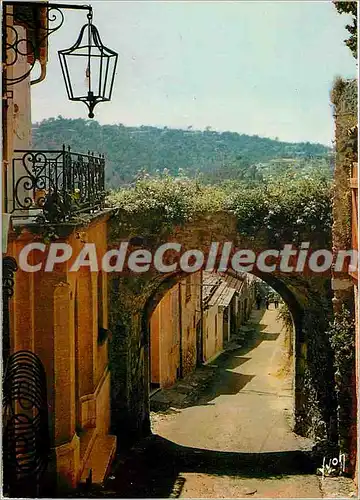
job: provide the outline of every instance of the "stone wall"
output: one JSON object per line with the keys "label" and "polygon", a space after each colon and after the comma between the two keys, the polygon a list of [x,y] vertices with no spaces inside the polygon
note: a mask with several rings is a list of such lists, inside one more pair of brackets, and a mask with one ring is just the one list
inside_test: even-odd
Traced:
{"label": "stone wall", "polygon": [[[350,181],[352,164],[357,161],[357,104],[358,100],[356,80],[343,80],[339,78],[335,82],[332,92],[332,102],[334,106],[336,149],[336,160],[334,178],[335,182],[333,204],[333,251],[336,252],[341,249],[352,249],[352,233],[351,220],[352,214]],[[349,471],[355,471],[356,455],[356,432],[357,394],[355,365],[355,353],[349,358],[340,348],[335,351],[336,377],[337,413],[339,432],[339,446],[341,451],[349,456]],[[357,280],[344,271],[333,280],[333,301],[335,316],[334,332],[336,332],[338,344],[347,344],[358,353],[359,338],[358,319],[354,295],[357,296]]]}
{"label": "stone wall", "polygon": [[157,384],[162,388],[171,386],[180,376],[184,376],[196,368],[196,325],[200,319],[201,273],[197,272],[182,280],[167,293],[161,300],[151,316],[150,327],[151,382]]}
{"label": "stone wall", "polygon": [[182,341],[181,350],[182,348],[182,360],[181,375],[184,376],[193,371],[196,367],[197,358],[196,331],[196,326],[201,317],[201,307],[200,300],[201,294],[200,290],[201,284],[201,273],[199,272],[188,276],[185,280],[180,280],[181,319]]}
{"label": "stone wall", "polygon": [[[153,269],[140,275],[117,275],[113,272],[109,277],[109,291],[110,328],[113,333],[111,344],[112,396],[112,418],[113,430],[119,438],[119,446],[128,444],[141,434],[150,433],[148,393],[149,389],[148,356],[149,334],[149,320],[154,309],[166,292],[185,276],[180,273],[161,275]],[[295,275],[276,272],[272,274],[256,273],[279,293],[288,305],[294,319],[295,331],[295,355],[296,363],[295,398],[297,430],[305,435],[317,436],[324,441],[332,439],[334,415],[333,393],[334,385],[330,347],[325,332],[331,313],[331,296],[330,279],[326,276],[309,276],[299,273]],[[194,249],[207,250],[213,241],[223,242],[230,241],[239,248],[251,248],[259,251],[267,248],[268,243],[261,233],[253,240],[248,239],[238,231],[236,217],[228,213],[200,214],[191,221],[170,231],[158,233],[146,238],[132,240],[154,253],[158,245],[167,241],[181,241],[183,250]],[[116,237],[109,242],[112,247],[137,235],[131,228],[131,217],[122,212],[111,219]],[[312,248],[322,244],[315,234],[311,242]],[[321,363],[314,354],[317,349],[321,352]],[[129,252],[139,247],[129,245]],[[309,389],[304,393],[304,381]]]}

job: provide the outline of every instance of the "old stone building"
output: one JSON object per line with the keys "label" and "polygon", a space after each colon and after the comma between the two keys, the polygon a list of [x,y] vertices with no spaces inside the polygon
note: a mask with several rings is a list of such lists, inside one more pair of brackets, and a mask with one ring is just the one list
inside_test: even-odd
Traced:
{"label": "old stone building", "polygon": [[[334,106],[336,151],[336,160],[334,176],[333,223],[333,252],[336,253],[340,250],[352,250],[359,251],[359,223],[358,172],[358,123],[357,108],[358,102],[357,81],[338,78],[333,86],[331,98]],[[339,425],[339,448],[350,456],[350,469],[354,474],[357,469],[357,423],[359,384],[359,293],[358,289],[359,271],[358,253],[352,261],[348,260],[347,267],[342,273],[335,274],[332,281],[334,311],[339,324],[349,324],[347,331],[343,326],[342,339],[342,346],[335,352],[337,372],[338,415]],[[340,354],[345,343],[353,351],[350,360]],[[355,328],[350,324],[354,321]]]}
{"label": "old stone building", "polygon": [[244,275],[233,277],[224,273],[219,274],[199,271],[185,277],[181,280],[164,295],[151,315],[150,326],[150,392],[173,385],[175,381],[191,372],[199,365],[210,360],[222,352],[226,344],[238,329],[249,317],[254,301],[254,288],[252,284],[254,277]]}
{"label": "old stone building", "polygon": [[[40,460],[46,470],[45,478],[40,478],[51,490],[55,487],[74,487],[92,471],[92,482],[102,481],[115,451],[116,437],[109,435],[110,417],[110,374],[108,366],[108,324],[107,277],[88,268],[70,269],[86,242],[95,243],[100,257],[107,249],[107,221],[110,213],[104,209],[104,158],[83,151],[75,154],[65,147],[59,151],[32,151],[31,146],[31,86],[53,76],[46,73],[48,53],[47,36],[49,9],[38,4],[32,5],[8,3],[4,5],[3,16],[9,51],[3,73],[3,111],[2,192],[4,220],[9,224],[3,252],[4,329],[3,354],[5,383],[4,387],[8,416],[2,421],[5,448],[4,463],[7,468],[13,454],[21,454],[22,460],[5,475],[6,488],[24,488],[22,481],[36,483],[37,479],[26,474],[33,460]],[[43,389],[38,399],[28,395],[35,406],[30,414],[23,415],[21,399],[25,384],[21,370],[26,370],[27,363],[44,371]],[[60,262],[50,269],[45,268],[50,247],[45,244],[55,236],[58,243],[67,243],[73,250],[73,257],[67,262]],[[25,444],[20,449],[16,443],[17,422],[26,417],[26,431],[34,449]],[[15,38],[24,39],[32,49],[27,55],[9,42]],[[33,81],[31,69],[37,60],[40,66],[40,76]],[[66,205],[66,196],[74,197],[78,192],[77,201],[70,207]],[[37,431],[36,413],[47,416]],[[20,392],[16,393],[13,376],[19,373]],[[16,414],[11,418],[10,406]],[[35,245],[31,250],[26,246],[31,243]],[[49,435],[47,443],[41,437]],[[35,385],[34,379],[27,382]],[[34,386],[33,392],[41,388]]]}
{"label": "old stone building", "polygon": [[208,361],[221,352],[227,343],[240,327],[249,318],[254,301],[254,288],[252,285],[253,277],[243,274],[236,277],[222,273],[204,273],[203,284],[203,341],[204,361]]}
{"label": "old stone building", "polygon": [[150,324],[150,362],[151,384],[152,388],[164,388],[172,385],[179,378],[194,370],[201,354],[199,350],[201,339],[201,307],[200,303],[201,293],[201,271],[189,275],[172,288],[161,300],[152,314]]}

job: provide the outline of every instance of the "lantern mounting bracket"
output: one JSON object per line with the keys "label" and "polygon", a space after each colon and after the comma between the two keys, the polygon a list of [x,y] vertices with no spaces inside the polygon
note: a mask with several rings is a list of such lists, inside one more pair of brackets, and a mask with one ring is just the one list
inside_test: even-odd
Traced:
{"label": "lantern mounting bracket", "polygon": [[[3,1],[3,24],[2,28],[3,38],[2,43],[3,51],[2,58],[4,70],[3,73],[3,90],[8,86],[19,83],[27,78],[30,74],[35,64],[36,60],[41,60],[42,54],[46,54],[47,48],[47,40],[50,35],[62,27],[64,20],[64,15],[62,10],[66,9],[77,10],[88,10],[88,19],[92,19],[92,6],[88,5],[49,3],[38,1]],[[28,68],[21,74],[9,75],[7,69],[15,65],[20,57],[26,57],[28,64]],[[27,34],[26,39],[22,37],[15,28],[16,24],[22,26],[27,30]],[[34,83],[41,80],[37,80],[31,83]]]}

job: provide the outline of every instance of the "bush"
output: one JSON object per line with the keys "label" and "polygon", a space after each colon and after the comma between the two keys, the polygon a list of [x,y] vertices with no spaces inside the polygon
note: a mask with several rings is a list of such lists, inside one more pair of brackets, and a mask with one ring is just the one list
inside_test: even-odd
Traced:
{"label": "bush", "polygon": [[265,229],[271,242],[279,241],[298,242],[301,235],[319,232],[330,238],[331,224],[331,185],[328,181],[320,177],[297,178],[293,175],[286,176],[280,180],[274,180],[251,187],[243,183],[229,182],[217,186],[201,184],[196,180],[180,177],[174,178],[166,173],[156,177],[142,176],[131,188],[123,188],[111,194],[108,201],[123,212],[138,218],[138,222],[145,229],[151,227],[153,232],[163,227],[170,228],[191,219],[196,213],[226,211],[237,216],[240,233],[254,238],[258,231]]}

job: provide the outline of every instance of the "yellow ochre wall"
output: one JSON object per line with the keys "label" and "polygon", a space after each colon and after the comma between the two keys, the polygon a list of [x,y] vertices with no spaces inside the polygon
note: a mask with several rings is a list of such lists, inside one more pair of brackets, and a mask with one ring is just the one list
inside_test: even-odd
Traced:
{"label": "yellow ochre wall", "polygon": [[[189,274],[188,277],[180,282],[181,300],[181,318],[182,340],[182,375],[185,376],[196,368],[196,328],[197,322],[201,320],[201,295],[202,275],[201,271],[196,273]],[[186,280],[188,280],[188,289],[190,293],[190,298],[186,292],[187,288],[186,284]]]}
{"label": "yellow ochre wall", "polygon": [[151,371],[152,373],[151,382],[158,384],[162,387],[169,387],[175,382],[179,373],[180,361],[180,340],[179,317],[179,285],[175,285],[163,298],[155,310],[152,316],[150,325],[151,337],[150,349],[151,353]]}
{"label": "yellow ochre wall", "polygon": [[[83,267],[76,272],[70,272],[70,268],[85,242],[95,243],[100,268],[100,261],[107,249],[107,216],[103,215],[79,231],[74,230],[65,240],[56,240],[68,243],[73,248],[73,256],[68,262],[55,265],[53,272],[46,272],[43,265],[41,270],[31,273],[19,269],[15,274],[14,295],[11,300],[11,352],[26,349],[33,351],[40,357],[46,371],[50,434],[55,447],[56,461],[56,469],[62,480],[73,487],[79,479],[85,462],[85,454],[80,452],[81,439],[89,429],[95,429],[97,434],[105,434],[109,432],[110,418],[110,375],[107,364],[108,354],[107,340],[102,345],[98,345],[98,325],[107,329],[107,277]],[[12,232],[7,254],[14,256],[19,263],[19,254],[25,244],[35,241],[34,235],[24,229],[18,237]],[[47,254],[35,249],[30,253],[28,263],[33,264],[46,261]]]}
{"label": "yellow ochre wall", "polygon": [[[196,325],[201,317],[200,301],[201,293],[200,289],[201,281],[201,272],[188,276],[188,288],[186,284],[186,279],[182,280],[167,293],[158,304],[151,317],[150,324],[150,346],[151,368],[151,383],[156,384],[163,388],[173,385],[181,373],[185,375],[195,369],[196,365]],[[186,290],[190,291],[190,295],[186,296]]]}
{"label": "yellow ochre wall", "polygon": [[204,341],[204,361],[208,361],[217,354],[222,351],[223,347],[223,314],[218,305],[215,305],[204,311],[203,321]]}

